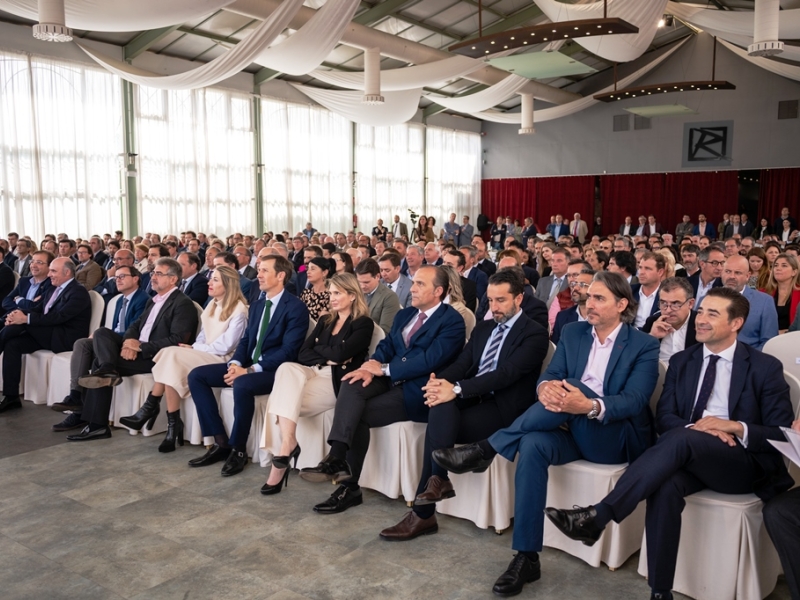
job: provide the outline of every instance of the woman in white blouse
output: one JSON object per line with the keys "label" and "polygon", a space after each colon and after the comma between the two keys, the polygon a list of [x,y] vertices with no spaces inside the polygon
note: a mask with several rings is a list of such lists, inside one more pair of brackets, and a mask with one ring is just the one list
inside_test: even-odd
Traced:
{"label": "woman in white blouse", "polygon": [[193,345],[182,344],[165,348],[159,351],[153,359],[155,363],[152,372],[155,382],[151,395],[156,399],[166,395],[168,428],[165,438],[159,447],[159,452],[174,452],[176,442],[182,446],[184,425],[180,417],[180,401],[189,395],[187,379],[188,373],[197,366],[226,362],[233,354],[245,330],[247,323],[247,304],[241,292],[238,272],[227,266],[217,266],[209,282],[209,300],[201,316],[201,330]]}

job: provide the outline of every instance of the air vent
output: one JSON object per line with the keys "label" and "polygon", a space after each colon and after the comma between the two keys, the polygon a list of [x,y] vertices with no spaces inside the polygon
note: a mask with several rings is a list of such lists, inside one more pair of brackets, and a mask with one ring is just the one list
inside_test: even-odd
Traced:
{"label": "air vent", "polygon": [[642,130],[651,129],[651,119],[649,118],[638,115],[634,115],[634,130]]}
{"label": "air vent", "polygon": [[613,118],[613,131],[616,132],[622,131],[626,131],[630,130],[630,122],[629,115],[615,115]]}
{"label": "air vent", "polygon": [[798,106],[800,101],[796,100],[789,100],[787,101],[780,101],[778,108],[778,120],[791,119],[798,119]]}

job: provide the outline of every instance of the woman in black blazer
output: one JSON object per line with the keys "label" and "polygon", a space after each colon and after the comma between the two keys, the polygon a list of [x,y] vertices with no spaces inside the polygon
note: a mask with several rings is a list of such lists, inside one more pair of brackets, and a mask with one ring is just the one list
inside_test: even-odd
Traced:
{"label": "woman in black blazer", "polygon": [[773,234],[772,228],[769,224],[768,219],[762,218],[759,225],[752,234],[758,240],[765,238],[765,237]]}
{"label": "woman in black blazer", "polygon": [[374,329],[368,306],[355,276],[348,273],[337,273],[329,280],[330,312],[321,318],[301,349],[296,363],[283,363],[276,372],[273,389],[269,397],[261,447],[273,452],[272,467],[268,480],[260,490],[263,495],[279,494],[287,480],[291,458],[296,468],[300,447],[295,436],[299,416],[313,416],[334,408],[343,375],[360,366],[366,360]]}

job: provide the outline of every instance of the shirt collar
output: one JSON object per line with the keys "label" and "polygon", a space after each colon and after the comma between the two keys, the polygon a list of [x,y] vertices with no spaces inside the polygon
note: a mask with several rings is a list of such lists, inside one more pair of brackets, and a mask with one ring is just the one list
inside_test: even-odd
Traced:
{"label": "shirt collar", "polygon": [[72,278],[70,279],[59,286],[58,287],[57,289],[61,291],[62,291],[72,282],[74,278]]}
{"label": "shirt collar", "polygon": [[648,299],[653,298],[660,288],[660,284],[650,295],[645,294],[644,291],[644,287],[642,286],[640,287],[639,292],[640,297],[643,297]]}
{"label": "shirt collar", "polygon": [[155,304],[160,304],[166,301],[169,296],[174,292],[178,290],[177,286],[172,288],[163,294],[154,296],[152,299]]}
{"label": "shirt collar", "polygon": [[132,292],[128,294],[123,296],[123,298],[128,300],[129,302],[131,301],[138,290],[138,288],[135,288]]}
{"label": "shirt collar", "polygon": [[606,338],[605,342],[601,344],[599,340],[594,327],[592,329],[592,334],[595,344],[602,347],[607,347],[615,342],[618,335],[623,325],[622,321]]}
{"label": "shirt collar", "polygon": [[523,312],[521,308],[519,309],[518,309],[516,314],[503,324],[506,326],[506,330],[510,330],[519,319]]}
{"label": "shirt collar", "polygon": [[282,297],[286,289],[282,289],[279,293],[272,297],[267,297],[267,299],[271,301],[273,305],[273,306],[278,304],[278,303]]}
{"label": "shirt collar", "polygon": [[[435,305],[435,306],[424,312],[426,314],[426,318],[430,318],[442,304],[442,302],[440,302]],[[424,311],[419,311],[420,313]]]}
{"label": "shirt collar", "polygon": [[[737,341],[734,341],[734,343],[726,349],[722,351],[717,354],[720,358],[732,363],[737,345]],[[708,356],[715,354],[709,350],[705,344],[703,346],[703,357],[704,361]]]}

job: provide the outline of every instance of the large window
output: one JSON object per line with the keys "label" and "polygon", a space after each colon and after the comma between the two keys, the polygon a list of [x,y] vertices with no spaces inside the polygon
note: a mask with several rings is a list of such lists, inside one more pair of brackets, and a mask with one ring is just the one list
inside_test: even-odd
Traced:
{"label": "large window", "polygon": [[223,236],[238,231],[254,231],[255,215],[252,107],[250,96],[213,88],[185,91],[166,91],[138,86],[136,109],[138,150],[140,157],[140,232],[174,233],[190,229]]}
{"label": "large window", "polygon": [[481,181],[481,134],[428,126],[426,133],[427,195],[427,211],[441,220],[437,221],[437,230],[449,217],[449,213],[457,213],[457,222],[461,223],[463,215],[470,216],[473,225],[481,207],[480,187]]}
{"label": "large window", "polygon": [[347,230],[351,215],[352,168],[351,163],[352,124],[344,118],[322,108],[270,99],[262,99],[262,149],[265,214],[267,227],[276,232],[286,230],[293,234],[304,229],[307,222],[311,222],[316,229],[328,233]]}
{"label": "large window", "polygon": [[123,150],[122,113],[119,78],[104,71],[68,62],[0,51],[0,232],[13,230],[40,241],[45,233],[67,232],[72,236],[85,237],[112,231],[120,226],[123,177],[121,154]]}

